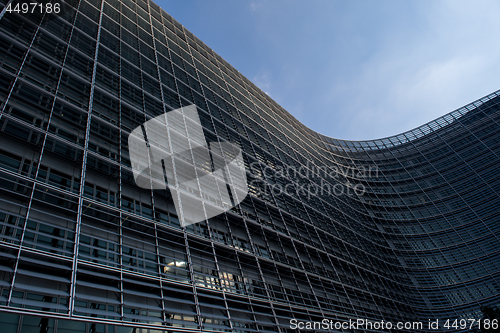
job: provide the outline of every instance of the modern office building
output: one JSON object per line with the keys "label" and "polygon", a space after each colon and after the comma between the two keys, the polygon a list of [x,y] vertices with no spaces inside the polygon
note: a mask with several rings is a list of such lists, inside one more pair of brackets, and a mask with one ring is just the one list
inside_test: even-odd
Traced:
{"label": "modern office building", "polygon": [[[78,0],[63,4],[60,14],[24,14],[6,10],[15,2],[0,0],[0,249],[0,326],[2,332],[151,332],[170,331],[292,332],[291,322],[319,322],[325,318],[340,323],[356,318],[395,323],[434,320],[480,318],[479,305],[497,305],[500,298],[500,92],[494,93],[416,129],[393,137],[370,141],[346,141],[329,138],[308,129],[153,2],[140,0]],[[232,208],[203,222],[181,225],[176,195],[196,196],[183,188],[137,186],[129,149],[130,134],[145,123],[172,110],[184,110],[194,104],[209,147],[226,142],[241,149],[248,194],[240,203],[230,186]],[[332,329],[327,331],[367,332],[371,329]],[[417,328],[396,331],[425,331]]]}

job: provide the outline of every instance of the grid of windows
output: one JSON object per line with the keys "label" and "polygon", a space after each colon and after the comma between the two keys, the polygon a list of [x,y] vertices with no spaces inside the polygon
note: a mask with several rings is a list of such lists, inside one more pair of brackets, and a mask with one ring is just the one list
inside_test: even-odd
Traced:
{"label": "grid of windows", "polygon": [[[390,322],[478,316],[479,304],[496,304],[500,294],[500,210],[500,178],[496,177],[500,153],[500,91],[409,132],[386,139],[356,142],[331,139],[308,129],[154,3],[146,0],[70,0],[63,15],[7,13],[4,7],[18,0],[0,0],[0,293],[0,322],[5,333],[33,329],[42,332],[127,332],[157,329],[250,332],[290,332],[290,320],[316,321],[361,318]],[[170,191],[141,189],[134,183],[127,143],[130,132],[142,123],[168,111],[196,104],[207,142],[228,141],[242,149],[250,195],[231,210],[202,223],[181,227]]]}

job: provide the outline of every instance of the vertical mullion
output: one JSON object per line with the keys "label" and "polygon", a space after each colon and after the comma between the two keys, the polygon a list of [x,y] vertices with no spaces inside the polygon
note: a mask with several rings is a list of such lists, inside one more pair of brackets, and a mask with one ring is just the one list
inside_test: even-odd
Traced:
{"label": "vertical mullion", "polygon": [[[165,315],[165,307],[163,298],[164,294],[163,287],[163,279],[161,275],[161,267],[159,246],[158,237],[158,233],[156,217],[156,205],[154,195],[154,191],[152,187],[150,191],[151,202],[152,216],[154,228],[155,240],[155,249],[156,259],[158,278],[160,288],[161,306],[162,310],[161,319],[164,324],[166,320]],[[153,44],[155,55],[155,65],[157,69],[158,75],[159,75],[158,67],[157,63],[156,48]],[[143,95],[143,106],[144,110],[145,118],[147,118],[146,113],[146,101]],[[149,165],[152,165],[150,153],[149,155],[148,153]],[[141,77],[143,74],[142,67],[141,69]],[[150,184],[152,184],[153,179],[150,179]],[[151,23],[151,17],[149,21],[152,30]],[[138,35],[139,46],[140,44],[140,39]],[[140,19],[136,16],[136,21]],[[159,81],[158,83],[161,88],[161,84]],[[137,23],[138,26],[137,29],[141,29]],[[152,36],[153,40],[154,40],[154,34]],[[147,3],[148,7],[149,9],[149,3]],[[139,53],[139,57],[141,57],[140,52]],[[149,12],[148,14],[149,18],[150,16]],[[136,4],[137,8],[139,6]],[[141,64],[142,59],[140,59]],[[144,88],[143,93],[144,95]]]}
{"label": "vertical mullion", "polygon": [[[198,318],[197,323],[200,328],[202,324],[198,298],[195,283],[193,267],[189,247],[187,235],[185,226],[182,229],[188,264],[189,269],[191,277],[191,286],[193,290],[193,296],[195,303],[196,311],[196,315]],[[165,113],[170,111],[166,109],[166,104],[164,99],[164,95],[163,88],[161,81],[161,72],[160,72],[156,45],[156,41],[152,29],[153,29],[152,24],[151,14],[149,14],[149,22],[151,27],[151,31],[153,40],[153,44],[155,56],[155,62],[158,78],[158,83],[160,87],[160,91],[162,96],[162,100],[164,111]],[[175,162],[173,159],[172,164],[173,164],[174,182],[177,192],[179,203],[179,212],[177,212],[180,223],[184,220],[182,209],[182,203],[180,200],[180,192],[178,184],[178,180],[176,174]],[[166,126],[166,129],[169,141],[170,143],[170,132],[168,126]],[[151,8],[148,2],[149,13],[151,12]]]}
{"label": "vertical mullion", "polygon": [[[33,37],[27,48],[26,52],[23,57],[21,64],[19,68],[15,74],[15,78],[9,91],[3,103],[0,103],[0,120],[5,110],[5,109],[11,96],[15,86],[19,78],[19,76],[24,66],[29,53],[36,38],[40,29],[42,23],[45,16],[45,14],[44,14],[33,35]],[[68,43],[68,48],[69,46],[69,41]],[[5,10],[6,6],[4,9]]]}
{"label": "vertical mullion", "polygon": [[[119,283],[120,295],[120,319],[122,320],[124,315],[123,310],[124,297],[123,296],[123,236],[122,221],[124,220],[122,204],[123,184],[122,180],[123,178],[123,171],[122,156],[123,152],[122,149],[121,136],[123,131],[122,114],[122,59],[121,55],[122,51],[121,46],[121,17],[119,17],[119,23],[118,21],[119,31],[120,35],[118,39],[119,47],[119,53],[118,55],[120,60],[119,77],[119,101],[118,99],[119,107],[119,113],[120,135],[120,170],[119,185],[118,190],[119,192],[117,196],[119,213],[119,225],[118,227],[119,231],[118,240],[119,244],[118,247],[119,265],[120,279]],[[121,13],[121,10],[118,12]],[[121,3],[120,6],[121,9]]]}
{"label": "vertical mullion", "polygon": [[1,12],[0,13],[0,20],[3,17],[6,11],[6,9],[13,1],[14,0],[9,0],[5,5]]}
{"label": "vertical mullion", "polygon": [[[73,25],[65,55],[61,68],[61,72],[59,76],[54,98],[46,128],[42,146],[40,152],[31,190],[30,197],[26,211],[26,215],[20,240],[19,244],[19,248],[13,272],[13,275],[9,292],[7,299],[7,306],[9,306],[11,301],[14,286],[17,275],[17,271],[23,246],[24,238],[33,200],[33,198],[42,159],[45,148],[46,141],[48,133],[48,129],[56,101],[57,95],[59,88],[67,53],[69,48],[69,44],[74,27]],[[5,100],[2,109],[0,112],[0,120],[7,105],[13,90],[18,80],[20,74],[23,68],[29,53],[36,38],[46,14],[44,14],[35,32],[22,61],[21,65],[18,70],[14,81],[8,95]],[[2,12],[2,14],[4,13],[6,6]],[[0,15],[0,19],[4,16]],[[10,3],[14,0],[10,0]],[[75,19],[76,20],[77,12]]]}
{"label": "vertical mullion", "polygon": [[99,48],[103,10],[105,1],[101,0],[101,5],[98,26],[98,31],[96,39],[96,47],[94,55],[94,63],[92,72],[88,111],[85,137],[82,161],[82,168],[80,178],[80,186],[78,208],[75,234],[75,238],[72,269],[71,286],[69,300],[69,313],[71,317],[73,313],[76,285],[76,281],[79,246],[80,231],[82,218],[84,186],[86,174],[86,168],[90,131],[91,121],[96,75],[98,54]]}

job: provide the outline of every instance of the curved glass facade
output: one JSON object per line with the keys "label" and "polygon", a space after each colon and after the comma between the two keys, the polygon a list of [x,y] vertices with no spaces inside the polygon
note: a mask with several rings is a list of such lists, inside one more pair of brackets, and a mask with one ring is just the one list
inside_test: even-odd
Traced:
{"label": "curved glass facade", "polygon": [[[0,320],[3,332],[141,332],[176,331],[295,332],[292,323],[331,320],[337,324],[359,319],[390,322],[423,322],[424,326],[394,331],[426,331],[428,320],[480,318],[479,305],[497,305],[500,295],[500,177],[495,173],[500,160],[500,91],[409,132],[389,138],[370,141],[346,141],[329,138],[308,129],[153,2],[140,0],[76,0],[63,3],[61,14],[24,14],[6,10],[18,2],[0,0]],[[178,210],[193,193],[179,186],[174,190],[136,185],[128,146],[130,134],[155,117],[195,105],[206,142],[211,145],[227,142],[240,149],[249,193],[242,202],[231,197],[232,208],[205,221],[188,225],[181,223]],[[326,331],[356,332],[351,326]],[[185,157],[186,165],[195,164],[195,155]],[[208,162],[206,172],[217,171]],[[357,331],[390,331],[364,328]]]}

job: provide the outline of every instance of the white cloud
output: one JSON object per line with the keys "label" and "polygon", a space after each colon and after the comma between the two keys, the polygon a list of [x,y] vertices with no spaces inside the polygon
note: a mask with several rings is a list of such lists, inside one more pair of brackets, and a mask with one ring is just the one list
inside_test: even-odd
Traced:
{"label": "white cloud", "polygon": [[270,73],[268,72],[264,72],[262,73],[257,75],[253,78],[252,82],[263,91],[268,95],[270,96],[271,81]]}
{"label": "white cloud", "polygon": [[259,11],[262,7],[262,4],[260,3],[255,2],[251,2],[249,8],[250,6],[250,10],[253,12]]}
{"label": "white cloud", "polygon": [[373,139],[397,134],[412,129],[486,95],[500,88],[500,81],[496,75],[500,70],[500,44],[496,43],[496,32],[500,30],[500,21],[496,18],[500,10],[498,5],[489,8],[489,13],[484,13],[488,8],[482,8],[475,3],[465,8],[461,2],[438,2],[426,8],[420,8],[418,20],[425,23],[417,34],[410,31],[395,31],[375,46],[362,64],[347,64],[353,68],[348,75],[333,80],[322,102],[340,106],[337,112],[322,117],[323,122],[341,123],[345,126],[336,126],[342,133],[329,132],[332,136],[349,139]]}

